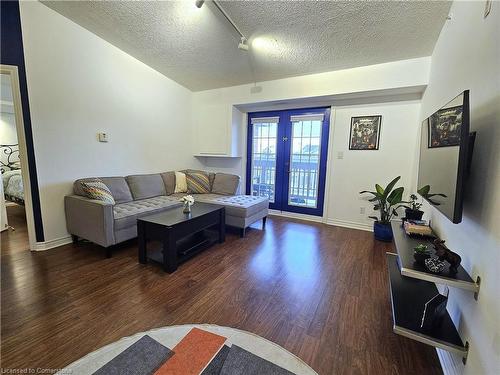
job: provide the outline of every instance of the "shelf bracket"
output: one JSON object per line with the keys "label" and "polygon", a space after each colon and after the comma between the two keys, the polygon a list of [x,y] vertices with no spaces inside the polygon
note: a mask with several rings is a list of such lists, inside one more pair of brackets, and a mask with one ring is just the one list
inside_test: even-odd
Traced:
{"label": "shelf bracket", "polygon": [[476,280],[477,289],[475,293],[474,291],[474,298],[477,302],[478,298],[478,294],[480,289],[481,279],[479,275]]}
{"label": "shelf bracket", "polygon": [[465,354],[462,359],[462,363],[465,365],[466,365],[469,349],[469,343],[470,342],[466,341],[465,346]]}

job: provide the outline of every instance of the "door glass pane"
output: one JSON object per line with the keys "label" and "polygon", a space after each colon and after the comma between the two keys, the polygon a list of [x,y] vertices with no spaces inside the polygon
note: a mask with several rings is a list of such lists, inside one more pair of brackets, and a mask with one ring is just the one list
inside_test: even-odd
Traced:
{"label": "door glass pane", "polygon": [[253,128],[253,144],[251,182],[251,194],[255,196],[263,196],[268,197],[271,203],[275,202],[276,147],[277,137],[277,123],[272,122],[266,123],[264,122],[252,124]]}
{"label": "door glass pane", "polygon": [[294,121],[292,134],[290,158],[289,188],[288,195],[288,205],[297,206],[312,208],[317,208],[319,175],[319,161],[321,138],[322,121],[316,120],[311,121]]}

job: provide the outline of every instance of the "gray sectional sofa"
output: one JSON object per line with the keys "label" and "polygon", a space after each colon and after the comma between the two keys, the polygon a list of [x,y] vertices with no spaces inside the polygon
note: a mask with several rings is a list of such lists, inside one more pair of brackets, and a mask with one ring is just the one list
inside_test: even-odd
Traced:
{"label": "gray sectional sofa", "polygon": [[[94,179],[90,178],[75,180],[73,187],[73,194],[65,197],[65,209],[67,229],[75,242],[80,238],[93,242],[109,249],[113,245],[137,237],[137,218],[166,210],[177,209],[182,206],[180,198],[188,193],[174,193],[175,187],[175,171],[155,174],[134,175],[123,177],[100,177],[110,190],[116,203],[114,205],[85,197],[81,185],[82,181]],[[226,224],[240,229],[241,236],[245,235],[245,229],[251,224],[262,219],[264,227],[269,205],[267,198],[236,194],[239,183],[239,176],[224,174],[209,173],[211,194],[193,194],[195,201],[223,205],[226,213]],[[107,251],[109,257],[112,252]]]}

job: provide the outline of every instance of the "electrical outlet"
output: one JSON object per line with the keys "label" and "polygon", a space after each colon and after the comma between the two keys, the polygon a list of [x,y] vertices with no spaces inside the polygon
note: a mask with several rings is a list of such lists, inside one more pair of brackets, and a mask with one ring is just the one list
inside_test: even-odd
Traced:
{"label": "electrical outlet", "polygon": [[360,207],[360,214],[365,214],[365,207]]}

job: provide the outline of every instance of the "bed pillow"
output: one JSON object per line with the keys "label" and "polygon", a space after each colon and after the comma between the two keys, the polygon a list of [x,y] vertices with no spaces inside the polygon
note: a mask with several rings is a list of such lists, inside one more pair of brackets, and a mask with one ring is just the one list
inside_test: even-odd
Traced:
{"label": "bed pillow", "polygon": [[108,187],[99,179],[97,179],[90,181],[82,181],[81,184],[82,190],[87,198],[102,201],[114,205],[115,201]]}
{"label": "bed pillow", "polygon": [[186,172],[186,177],[188,193],[195,194],[206,194],[210,193],[210,184],[209,177],[208,173],[202,172]]}
{"label": "bed pillow", "polygon": [[174,193],[186,193],[187,191],[187,187],[186,174],[181,172],[175,172],[175,188]]}

